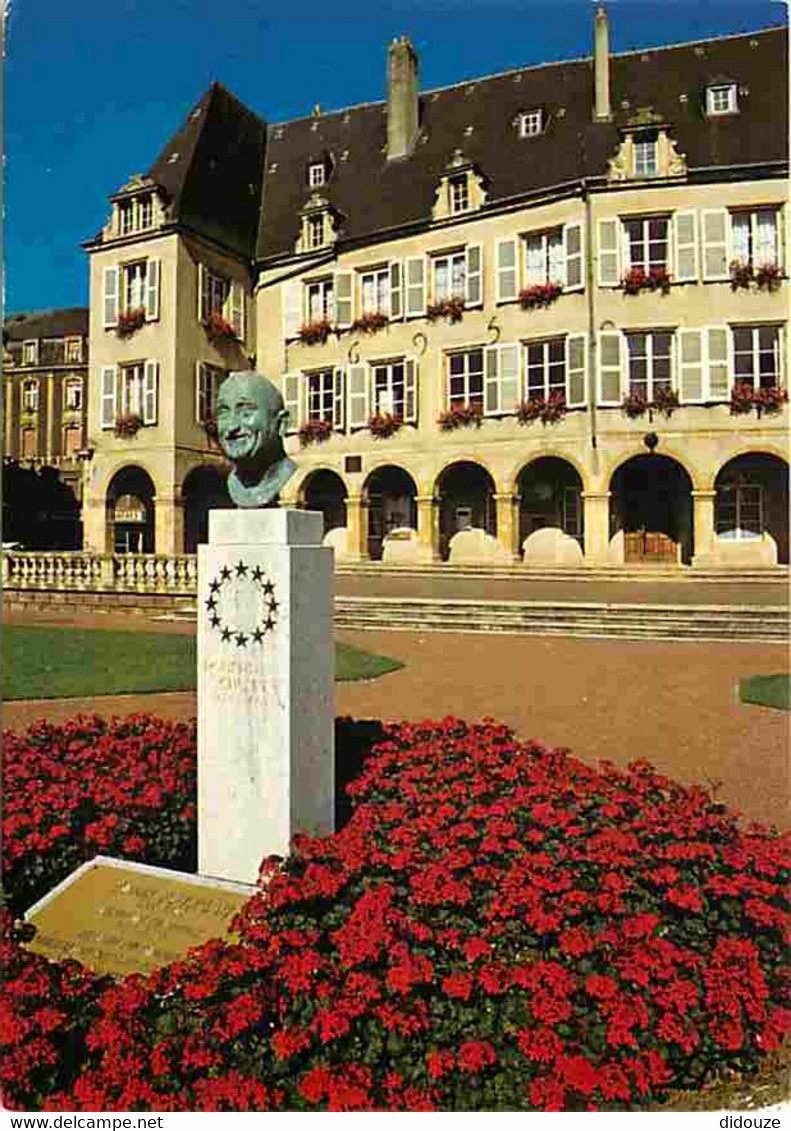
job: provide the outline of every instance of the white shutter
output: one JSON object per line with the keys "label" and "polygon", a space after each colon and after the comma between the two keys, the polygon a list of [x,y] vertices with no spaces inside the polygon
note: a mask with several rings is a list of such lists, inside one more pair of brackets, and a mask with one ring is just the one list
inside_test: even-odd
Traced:
{"label": "white shutter", "polygon": [[730,374],[731,370],[730,357],[731,338],[729,329],[725,327],[707,327],[706,332],[706,351],[708,386],[706,400],[727,400],[730,394]]}
{"label": "white shutter", "polygon": [[516,300],[518,294],[517,263],[517,241],[513,238],[507,239],[498,239],[496,243],[496,299],[497,303]]}
{"label": "white shutter", "polygon": [[674,268],[675,282],[696,282],[698,277],[697,230],[697,215],[695,210],[675,212],[673,219],[674,245]]}
{"label": "white shutter", "polygon": [[620,245],[621,227],[619,219],[599,219],[598,224],[598,281],[600,286],[618,286],[621,280]]}
{"label": "white shutter", "polygon": [[600,331],[598,339],[599,346],[598,353],[598,400],[601,405],[613,405],[620,404],[623,396],[622,391],[622,373],[623,351],[621,334],[617,331]]}
{"label": "white shutter", "polygon": [[340,367],[336,367],[333,372],[333,429],[341,431],[345,428],[345,375],[344,370]]}
{"label": "white shutter", "polygon": [[199,321],[203,323],[208,322],[209,311],[208,273],[206,266],[202,263],[198,263],[198,288],[197,292],[198,296],[197,315]]}
{"label": "white shutter", "polygon": [[146,269],[145,317],[147,321],[155,321],[159,320],[160,302],[161,261],[157,259],[148,259]]}
{"label": "white shutter", "polygon": [[564,228],[565,275],[565,290],[583,289],[584,285],[583,266],[583,240],[581,224],[567,224]]}
{"label": "white shutter", "polygon": [[210,410],[208,383],[208,377],[205,363],[197,362],[196,367],[195,401],[196,407],[196,421],[200,426],[208,418]]}
{"label": "white shutter", "polygon": [[585,334],[569,335],[566,340],[566,393],[568,407],[586,405],[586,366],[587,342]]}
{"label": "white shutter", "polygon": [[514,411],[519,395],[519,346],[515,344],[487,346],[485,350],[484,395],[484,413],[488,415]]}
{"label": "white shutter", "polygon": [[142,414],[144,424],[157,424],[158,392],[158,376],[159,364],[155,361],[145,361]]}
{"label": "white shutter", "polygon": [[284,406],[288,414],[286,429],[287,433],[293,433],[298,431],[303,421],[302,389],[304,384],[303,375],[299,372],[293,372],[284,374],[282,381],[282,387]]}
{"label": "white shutter", "polygon": [[117,366],[108,366],[101,369],[101,427],[104,429],[113,427],[116,419],[117,387]]}
{"label": "white shutter", "polygon": [[703,342],[701,329],[679,329],[678,334],[678,357],[679,391],[680,400],[685,403],[700,402],[704,400],[703,364]]}
{"label": "white shutter", "polygon": [[105,267],[103,274],[104,328],[116,326],[118,320],[119,298],[120,272],[118,267]]}
{"label": "white shutter", "polygon": [[244,341],[244,303],[245,295],[243,285],[236,280],[232,280],[230,290],[230,322],[236,334],[240,341]]}
{"label": "white shutter", "polygon": [[414,358],[406,358],[404,365],[404,421],[408,423],[417,423],[417,392],[418,364]]}
{"label": "white shutter", "polygon": [[470,307],[482,305],[482,246],[478,244],[469,244],[466,249],[465,306]]}
{"label": "white shutter", "polygon": [[390,297],[390,320],[400,320],[403,316],[403,266],[401,260],[390,262],[389,273]]}
{"label": "white shutter", "polygon": [[339,328],[350,327],[353,320],[353,274],[347,271],[343,272],[338,271],[334,278],[335,312],[336,323]]}
{"label": "white shutter", "polygon": [[703,210],[701,214],[703,251],[703,278],[707,280],[729,279],[728,230],[729,226],[729,214],[725,208]]}
{"label": "white shutter", "polygon": [[281,292],[282,300],[283,334],[284,340],[291,340],[297,337],[302,325],[302,290],[303,284],[298,280],[289,280],[284,284]]}
{"label": "white shutter", "polygon": [[424,315],[426,308],[426,262],[423,256],[409,258],[405,261],[406,273],[405,289],[406,293],[406,317]]}
{"label": "white shutter", "polygon": [[349,429],[366,426],[370,415],[369,400],[369,383],[368,366],[364,364],[350,365],[347,371],[348,412],[348,425]]}

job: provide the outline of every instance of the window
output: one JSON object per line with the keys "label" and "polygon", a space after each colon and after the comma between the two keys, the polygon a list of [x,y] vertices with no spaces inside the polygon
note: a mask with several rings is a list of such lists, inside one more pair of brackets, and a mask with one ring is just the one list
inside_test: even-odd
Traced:
{"label": "window", "polygon": [[361,308],[363,314],[380,313],[390,316],[390,267],[385,267],[371,272],[363,273],[360,278]]}
{"label": "window", "polygon": [[37,448],[36,437],[36,430],[32,428],[24,428],[22,432],[21,454],[23,459],[33,459],[36,455]]}
{"label": "window", "polygon": [[135,364],[121,367],[122,409],[122,415],[132,414],[142,416],[143,393],[144,383],[144,363]]}
{"label": "window", "polygon": [[763,493],[761,484],[751,482],[740,477],[724,483],[718,487],[715,502],[715,530],[718,536],[729,539],[739,540],[760,538],[763,531]]}
{"label": "window", "polygon": [[554,282],[566,290],[583,289],[582,225],[578,224],[567,224],[543,231],[531,232],[524,235],[520,241],[510,238],[498,240],[496,245],[497,263],[497,302],[515,301],[524,287],[541,286]]}
{"label": "window", "polygon": [[82,341],[80,337],[74,338],[67,338],[65,342],[65,362],[68,364],[78,364],[82,362]]}
{"label": "window", "polygon": [[219,389],[227,375],[227,371],[223,368],[202,362],[197,364],[196,401],[196,421],[200,426],[216,418],[217,400]]}
{"label": "window", "polygon": [[740,211],[731,213],[732,258],[742,264],[758,267],[779,264],[778,214],[777,210],[768,208],[751,211]]}
{"label": "window", "polygon": [[151,194],[120,202],[118,206],[119,214],[119,226],[121,235],[129,234],[151,228],[153,221],[153,203]]}
{"label": "window", "polygon": [[373,413],[378,414],[390,414],[403,419],[405,414],[405,365],[403,361],[373,366]]}
{"label": "window", "polygon": [[673,335],[668,332],[647,332],[626,334],[628,366],[628,393],[642,393],[648,401],[652,400],[660,388],[669,391],[671,387],[671,348]]}
{"label": "window", "polygon": [[462,352],[450,354],[448,358],[448,402],[450,407],[459,406],[471,407],[476,406],[483,408],[483,379],[484,373],[482,348]]}
{"label": "window", "polygon": [[331,367],[317,372],[307,374],[307,411],[309,420],[324,421],[333,424],[334,385],[334,372]]}
{"label": "window", "polygon": [[81,381],[68,381],[65,387],[65,406],[67,410],[74,411],[82,409],[82,399],[83,390]]}
{"label": "window", "polygon": [[309,165],[308,180],[309,186],[314,188],[323,186],[326,182],[326,165],[322,162],[316,162]]}
{"label": "window", "polygon": [[212,314],[223,315],[230,288],[230,280],[204,267],[203,274],[201,321],[207,322]]}
{"label": "window", "polygon": [[752,327],[742,326],[732,328],[733,358],[733,374],[735,382],[750,384],[754,388],[772,388],[780,385],[780,326],[762,326]]}
{"label": "window", "polygon": [[308,249],[316,249],[324,246],[325,240],[325,217],[323,213],[322,214],[309,216],[307,219],[307,243]]}
{"label": "window", "polygon": [[707,113],[711,116],[736,113],[738,109],[736,84],[724,84],[720,85],[714,85],[707,88]]}
{"label": "window", "polygon": [[334,288],[334,281],[331,277],[326,279],[320,280],[306,284],[306,307],[307,321],[311,323],[325,321],[334,321],[335,315]]}
{"label": "window", "polygon": [[72,457],[80,450],[81,444],[81,431],[79,427],[69,426],[64,429],[63,436],[63,449],[65,457]]}
{"label": "window", "polygon": [[640,268],[647,274],[654,268],[668,268],[668,239],[669,217],[647,217],[646,218],[625,220],[623,224],[625,239],[627,266],[631,268]]}
{"label": "window", "polygon": [[22,353],[22,365],[34,365],[38,364],[39,348],[38,340],[29,340],[23,342]]}
{"label": "window", "polygon": [[469,186],[467,174],[450,178],[449,184],[450,198],[450,210],[452,214],[467,211],[470,206]]}
{"label": "window", "polygon": [[657,148],[657,143],[655,139],[644,139],[634,141],[634,175],[638,177],[655,175],[658,171]]}
{"label": "window", "polygon": [[519,136],[525,138],[540,135],[543,129],[543,111],[539,108],[535,108],[523,113],[519,115]]}
{"label": "window", "polygon": [[563,285],[565,281],[565,257],[563,228],[558,228],[547,232],[529,235],[525,239],[525,278],[527,286],[540,285],[552,282]]}
{"label": "window", "polygon": [[149,258],[124,265],[106,267],[103,272],[104,284],[104,328],[111,328],[117,326],[119,313],[135,310],[143,310],[146,321],[156,321],[159,317],[159,295],[160,259]]}
{"label": "window", "polygon": [[433,261],[433,288],[434,302],[456,296],[465,298],[466,276],[466,256],[465,251],[436,257]]}
{"label": "window", "polygon": [[100,415],[101,427],[105,429],[113,428],[119,411],[119,385],[120,389],[120,415],[132,414],[141,416],[144,424],[157,424],[159,362],[149,361],[137,362],[119,367],[111,365],[102,367],[100,373]]}
{"label": "window", "polygon": [[23,391],[22,402],[24,410],[29,411],[37,411],[39,404],[39,389],[38,382],[34,381],[30,381],[23,384]]}
{"label": "window", "polygon": [[541,397],[548,399],[552,393],[566,393],[565,339],[561,337],[545,341],[527,344],[525,352],[526,364],[526,399]]}
{"label": "window", "polygon": [[147,266],[147,260],[142,260],[122,267],[121,272],[122,279],[121,300],[121,309],[125,311],[137,310],[145,306]]}

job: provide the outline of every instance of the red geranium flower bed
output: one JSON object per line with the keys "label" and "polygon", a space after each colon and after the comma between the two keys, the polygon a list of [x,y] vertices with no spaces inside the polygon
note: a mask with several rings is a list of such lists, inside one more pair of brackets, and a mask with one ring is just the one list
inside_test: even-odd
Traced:
{"label": "red geranium flower bed", "polygon": [[237,917],[238,942],[213,942],[148,978],[128,977],[100,995],[84,1037],[85,1056],[44,1106],[62,1110],[575,1110],[621,1108],[658,1099],[671,1087],[698,1087],[714,1074],[751,1070],[789,1028],[786,903],[788,840],[763,827],[740,828],[736,818],[700,788],[680,786],[637,761],[625,772],[608,763],[595,769],[559,750],[516,741],[505,726],[446,721],[393,725],[349,788],[357,807],[345,829],[328,838],[300,838],[287,862],[265,861],[265,885]]}

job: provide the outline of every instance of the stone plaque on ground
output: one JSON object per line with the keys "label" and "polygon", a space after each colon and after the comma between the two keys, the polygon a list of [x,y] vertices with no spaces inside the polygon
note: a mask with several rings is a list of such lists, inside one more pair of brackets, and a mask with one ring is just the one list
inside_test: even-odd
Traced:
{"label": "stone plaque on ground", "polygon": [[123,975],[135,972],[146,973],[184,956],[189,949],[212,939],[225,937],[231,919],[255,890],[252,885],[236,884],[99,856],[81,867],[27,911],[25,918],[37,928],[34,937],[27,945],[30,950],[54,960],[75,959],[96,972]]}

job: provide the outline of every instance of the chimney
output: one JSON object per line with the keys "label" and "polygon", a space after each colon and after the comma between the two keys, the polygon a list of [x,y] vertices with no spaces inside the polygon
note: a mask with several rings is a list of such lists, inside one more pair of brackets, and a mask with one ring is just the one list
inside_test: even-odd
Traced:
{"label": "chimney", "polygon": [[404,158],[411,154],[418,132],[418,61],[416,53],[410,41],[405,35],[399,40],[393,40],[388,49],[387,155],[389,160]]}
{"label": "chimney", "polygon": [[595,92],[594,121],[606,121],[611,119],[609,61],[609,30],[606,9],[601,5],[596,12],[594,28],[594,70]]}

